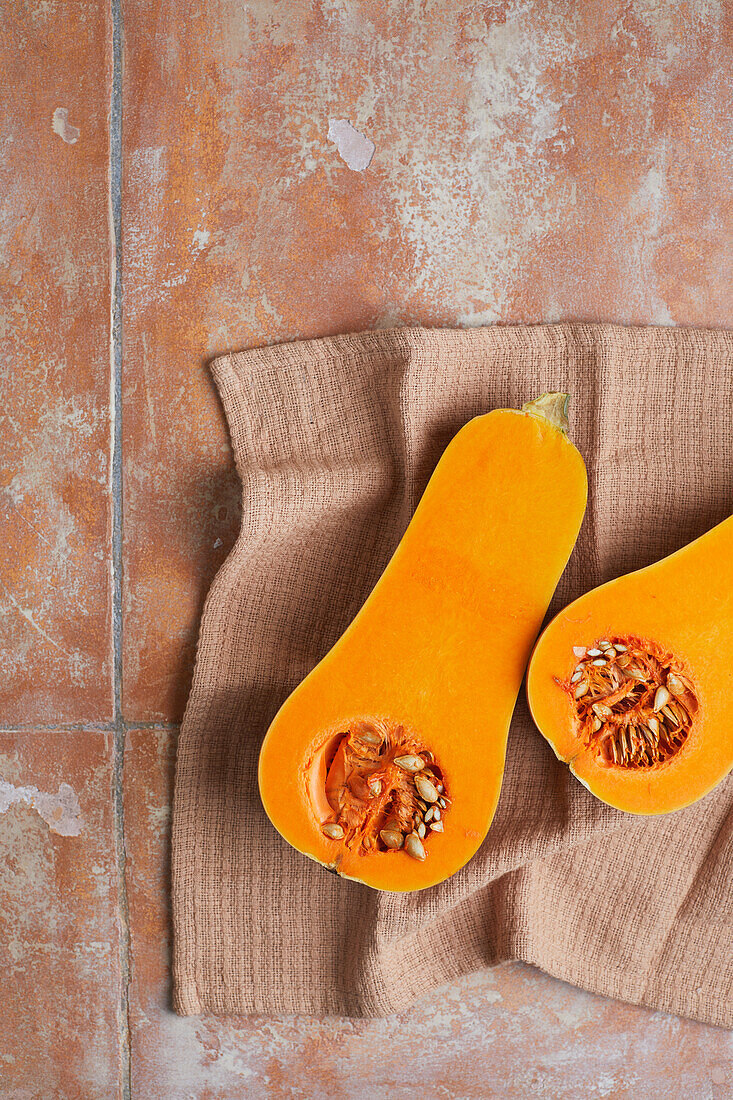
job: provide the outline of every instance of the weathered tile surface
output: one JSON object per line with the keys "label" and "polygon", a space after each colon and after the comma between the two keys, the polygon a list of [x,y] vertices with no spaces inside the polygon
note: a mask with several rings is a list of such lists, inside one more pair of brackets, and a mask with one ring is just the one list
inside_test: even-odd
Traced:
{"label": "weathered tile surface", "polygon": [[109,735],[101,732],[0,732],[0,912],[0,1096],[14,1100],[61,1098],[65,1100],[108,1100],[119,1094],[120,1062],[118,1007],[120,999],[119,934],[117,912],[117,873],[112,808],[112,749]]}
{"label": "weathered tile surface", "polygon": [[111,715],[109,549],[109,242],[108,201],[109,19],[107,9],[93,0],[70,4],[32,2],[10,5],[0,41],[0,70],[3,74],[2,119],[3,158],[0,167],[0,377],[3,383],[0,404],[0,711],[4,724],[107,720]]}
{"label": "weathered tile surface", "polygon": [[[730,6],[717,0],[672,3],[562,2],[430,3],[415,9],[342,0],[329,4],[224,1],[216,9],[185,2],[172,8],[148,2],[127,6],[125,103],[126,611],[128,626],[125,674],[127,713],[134,718],[175,718],[184,705],[202,596],[236,534],[237,496],[220,411],[204,364],[216,351],[288,338],[407,323],[454,324],[574,319],[721,325],[733,323],[729,118],[733,77]],[[367,168],[352,171],[328,136],[332,119],[347,119],[377,147]]]}
{"label": "weathered tile surface", "polygon": [[601,1096],[620,1100],[722,1100],[733,1092],[733,1034],[587,994],[523,965],[508,965],[470,978],[431,994],[405,1013],[380,1020],[315,1019],[310,1017],[225,1019],[176,1017],[169,1011],[168,833],[175,736],[167,731],[142,730],[129,734],[126,761],[126,843],[133,965],[130,1008],[133,1094],[156,1100],[188,1097],[205,1100],[239,1097],[265,1098],[306,1097],[310,1100],[396,1100],[470,1098],[581,1100]]}

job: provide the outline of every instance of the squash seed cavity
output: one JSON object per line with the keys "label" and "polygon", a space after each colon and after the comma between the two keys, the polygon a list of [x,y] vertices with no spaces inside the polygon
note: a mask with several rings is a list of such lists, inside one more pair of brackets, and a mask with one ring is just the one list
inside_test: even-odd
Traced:
{"label": "squash seed cavity", "polygon": [[600,766],[628,769],[648,769],[668,762],[682,750],[690,734],[698,708],[698,701],[694,684],[680,660],[654,642],[630,636],[616,636],[594,642],[590,647],[573,646],[574,665],[566,681],[556,681],[571,697],[578,725],[578,736],[586,747],[594,753]]}
{"label": "squash seed cavity", "polygon": [[358,854],[401,852],[422,862],[428,857],[432,834],[444,830],[443,822],[450,803],[442,772],[432,752],[406,731],[403,725],[376,720],[357,720],[334,739],[326,773],[325,795],[333,814],[319,825],[325,837]]}

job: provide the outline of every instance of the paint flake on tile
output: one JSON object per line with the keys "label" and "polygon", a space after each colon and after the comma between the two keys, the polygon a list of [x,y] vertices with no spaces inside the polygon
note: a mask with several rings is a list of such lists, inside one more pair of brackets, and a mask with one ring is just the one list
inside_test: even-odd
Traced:
{"label": "paint flake on tile", "polygon": [[354,171],[360,172],[365,170],[371,162],[376,148],[372,141],[353,127],[347,119],[329,119],[328,140],[336,144],[340,158]]}
{"label": "paint flake on tile", "polygon": [[54,132],[60,136],[65,143],[70,144],[76,143],[80,135],[80,129],[69,123],[69,112],[67,108],[63,107],[58,107],[54,112],[52,119],[52,128]]}
{"label": "paint flake on tile", "polygon": [[79,836],[84,826],[78,798],[73,788],[67,783],[60,783],[58,794],[43,792],[32,786],[16,786],[0,778],[0,814],[5,814],[13,804],[25,804],[31,806],[49,826],[50,830],[62,836]]}

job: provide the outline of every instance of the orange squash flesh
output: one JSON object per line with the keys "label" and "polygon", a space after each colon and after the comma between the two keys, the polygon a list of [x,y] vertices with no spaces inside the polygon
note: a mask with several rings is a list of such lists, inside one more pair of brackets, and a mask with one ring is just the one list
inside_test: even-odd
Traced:
{"label": "orange squash flesh", "polygon": [[[586,504],[586,475],[582,459],[563,431],[541,415],[541,401],[537,411],[498,410],[472,420],[453,439],[440,461],[403,538],[374,590],[340,640],[284,703],[269,728],[260,753],[259,784],[264,807],[276,829],[299,851],[342,875],[378,889],[400,891],[421,889],[442,881],[466,863],[486,835],[499,797],[509,723],[530,651],[559,578],[576,539]],[[324,787],[342,781],[330,759],[339,734],[361,720],[405,729],[404,736],[433,753],[437,778],[442,778],[450,803],[443,815],[444,832],[427,831],[424,860],[412,859],[405,850],[352,850],[321,831],[331,808]]]}
{"label": "orange squash flesh", "polygon": [[[708,793],[733,767],[733,672],[729,655],[733,646],[733,521],[732,517],[666,559],[601,586],[580,597],[557,615],[538,640],[527,674],[527,694],[534,721],[555,752],[594,795],[618,809],[637,814],[661,814],[687,806]],[[572,680],[582,648],[596,645],[599,640],[629,639],[631,647],[673,655],[676,672],[686,678],[691,690],[681,697],[690,728],[682,744],[666,759],[642,767],[608,763],[581,733]],[[663,693],[675,710],[680,700],[669,692]],[[675,720],[666,724],[674,731],[681,727],[678,710]],[[656,711],[655,720],[666,712]]]}

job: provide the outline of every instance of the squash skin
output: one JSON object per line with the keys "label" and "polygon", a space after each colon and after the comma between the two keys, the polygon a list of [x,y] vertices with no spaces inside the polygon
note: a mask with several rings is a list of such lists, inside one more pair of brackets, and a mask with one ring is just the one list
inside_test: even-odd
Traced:
{"label": "squash skin", "polygon": [[509,724],[531,649],[558,581],[574,545],[585,509],[588,485],[582,457],[563,433],[538,416],[513,410],[497,410],[470,421],[449,444],[396,551],[365,604],[337,643],[283,704],[269,728],[260,752],[259,783],[263,805],[274,826],[293,847],[325,866],[332,866],[341,846],[323,835],[308,792],[310,764],[325,741],[358,717],[401,723],[434,752],[453,802],[443,832],[430,835],[425,862],[413,860],[404,852],[343,853],[337,872],[379,890],[404,891],[421,889],[443,881],[466,863],[480,846],[493,818],[501,786]]}
{"label": "squash skin", "polygon": [[[551,621],[537,642],[527,674],[527,695],[534,722],[559,757],[594,795],[611,806],[633,814],[650,815],[671,812],[696,802],[723,780],[733,766],[733,674],[728,657],[733,647],[733,516],[681,549],[653,565],[608,582],[578,598]],[[600,766],[596,757],[579,744],[573,733],[573,702],[556,681],[568,679],[575,661],[572,648],[609,635],[631,635],[655,641],[684,661],[695,687],[699,707],[687,742],[672,760],[642,771]]]}

